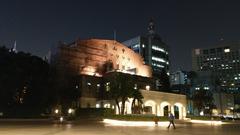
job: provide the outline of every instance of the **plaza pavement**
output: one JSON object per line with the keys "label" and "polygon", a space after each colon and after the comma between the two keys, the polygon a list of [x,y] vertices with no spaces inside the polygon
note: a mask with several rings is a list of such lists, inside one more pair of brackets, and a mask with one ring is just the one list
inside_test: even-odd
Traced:
{"label": "plaza pavement", "polygon": [[136,127],[118,126],[113,126],[108,124],[104,124],[104,123],[100,121],[92,120],[84,119],[86,120],[80,120],[76,122],[66,122],[62,124],[60,123],[54,122],[47,120],[8,120],[4,121],[0,120],[0,135],[240,135],[240,122],[232,122],[225,124],[220,125],[198,124],[194,124],[183,122],[177,122],[176,126],[177,130],[172,128],[168,129],[164,126],[151,126],[153,127],[145,126]]}

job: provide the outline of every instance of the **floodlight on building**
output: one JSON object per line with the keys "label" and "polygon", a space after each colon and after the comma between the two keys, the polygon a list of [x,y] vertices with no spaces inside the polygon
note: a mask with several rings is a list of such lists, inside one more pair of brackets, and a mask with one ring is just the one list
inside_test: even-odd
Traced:
{"label": "floodlight on building", "polygon": [[59,121],[60,119],[60,122],[63,122],[63,117],[60,117]]}
{"label": "floodlight on building", "polygon": [[150,90],[150,86],[148,84],[146,87],[146,90]]}
{"label": "floodlight on building", "polygon": [[59,112],[58,108],[57,110],[56,108],[55,113],[58,114]]}
{"label": "floodlight on building", "polygon": [[68,111],[68,112],[70,115],[73,111],[73,109],[69,108]]}
{"label": "floodlight on building", "polygon": [[96,104],[96,108],[100,108],[100,104]]}
{"label": "floodlight on building", "polygon": [[200,116],[204,116],[204,112],[202,110],[200,113]]}

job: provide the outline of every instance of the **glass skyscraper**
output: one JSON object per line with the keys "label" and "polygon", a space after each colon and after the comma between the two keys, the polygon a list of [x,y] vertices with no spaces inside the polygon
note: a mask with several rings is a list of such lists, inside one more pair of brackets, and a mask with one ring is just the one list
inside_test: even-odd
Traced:
{"label": "glass skyscraper", "polygon": [[127,46],[143,57],[145,64],[146,64],[152,67],[154,77],[159,77],[160,74],[163,69],[165,69],[165,70],[169,76],[169,63],[170,65],[169,58],[169,48],[162,40],[155,30],[155,25],[152,19],[151,19],[148,26],[148,33],[145,35],[141,35],[123,42],[123,44]]}

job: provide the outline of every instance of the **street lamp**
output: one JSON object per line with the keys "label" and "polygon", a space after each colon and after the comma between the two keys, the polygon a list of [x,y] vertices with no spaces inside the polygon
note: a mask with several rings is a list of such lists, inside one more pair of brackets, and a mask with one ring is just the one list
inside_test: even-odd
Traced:
{"label": "street lamp", "polygon": [[146,90],[150,90],[150,86],[148,84],[146,87]]}
{"label": "street lamp", "polygon": [[58,108],[57,110],[56,108],[55,113],[58,114],[59,112]]}
{"label": "street lamp", "polygon": [[68,112],[70,115],[73,111],[73,109],[69,108],[68,111]]}

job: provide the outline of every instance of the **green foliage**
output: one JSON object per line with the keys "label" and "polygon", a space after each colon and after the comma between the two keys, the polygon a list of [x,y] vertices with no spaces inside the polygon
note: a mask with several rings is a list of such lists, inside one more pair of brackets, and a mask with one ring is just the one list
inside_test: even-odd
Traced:
{"label": "green foliage", "polygon": [[197,77],[198,76],[196,72],[195,71],[191,71],[189,72],[188,73],[188,77],[190,80],[190,85],[192,86],[194,84]]}
{"label": "green foliage", "polygon": [[[109,94],[112,100],[113,99],[114,99],[121,114],[124,114],[125,108],[125,103],[128,99],[128,98],[132,96],[132,92],[134,89],[134,84],[132,79],[130,75],[117,72],[110,78],[110,89]],[[122,102],[122,105],[120,109],[119,102]]]}
{"label": "green foliage", "polygon": [[[22,52],[15,53],[13,52],[9,52],[7,48],[3,47],[0,47],[0,86],[0,110],[5,112],[9,111],[13,112],[16,111],[20,113],[26,109],[32,108],[39,111],[32,111],[35,112],[42,112],[47,107],[49,98],[49,90],[48,88],[49,82],[48,78],[49,74],[49,67],[48,63],[44,61],[40,58],[36,56],[32,56],[31,54]],[[19,110],[12,110],[12,108],[16,108]]]}
{"label": "green foliage", "polygon": [[110,116],[114,115],[114,111],[113,109],[103,108],[80,108],[76,109],[76,113],[75,111],[76,117],[80,118],[78,117],[96,117],[100,118],[108,116]]}
{"label": "green foliage", "polygon": [[213,103],[213,97],[211,92],[203,89],[202,87],[200,90],[195,91],[194,95],[193,96],[193,103],[194,107],[198,109],[199,113],[200,111],[204,111],[204,114],[208,114],[211,115],[212,113],[212,109],[216,106]]}
{"label": "green foliage", "polygon": [[187,118],[191,118],[193,120],[221,120],[221,118],[216,116],[213,117],[209,116],[187,116]]}
{"label": "green foliage", "polygon": [[157,121],[155,120],[160,121],[168,121],[168,117],[161,117],[153,115],[111,115],[109,116],[105,116],[105,118],[112,119],[120,120],[131,121]]}
{"label": "green foliage", "polygon": [[[132,109],[132,113],[135,114],[140,114],[142,110],[142,106],[143,102],[142,99],[144,98],[142,94],[139,90],[138,88],[134,88],[132,91],[131,96],[132,99],[133,97],[133,100],[131,104],[132,104],[132,108],[130,109]],[[136,104],[137,101],[137,106]]]}

